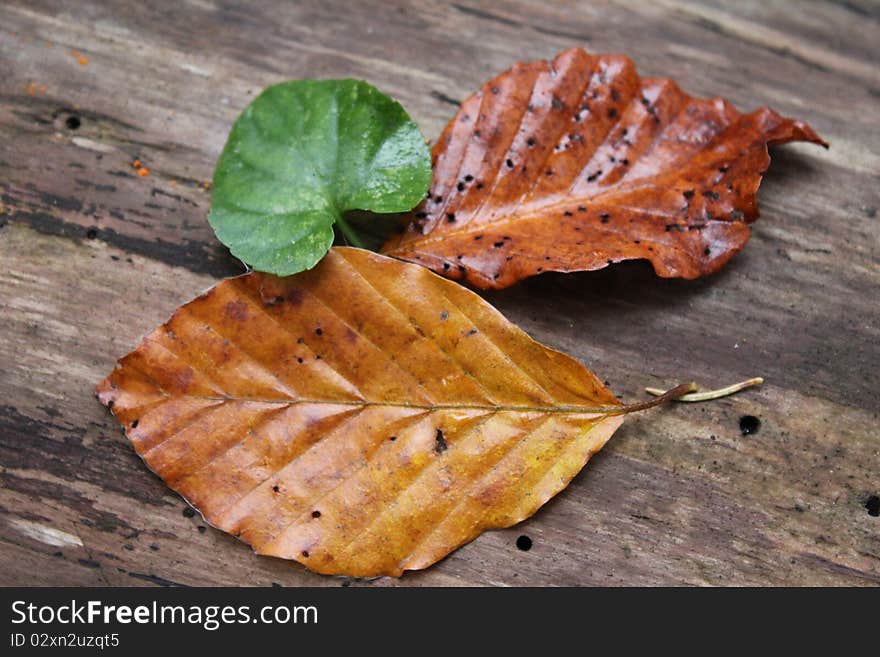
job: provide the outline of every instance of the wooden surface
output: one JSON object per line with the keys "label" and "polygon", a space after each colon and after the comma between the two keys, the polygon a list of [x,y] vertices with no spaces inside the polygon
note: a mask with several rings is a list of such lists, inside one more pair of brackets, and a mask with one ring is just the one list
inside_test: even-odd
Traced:
{"label": "wooden surface", "polygon": [[[880,153],[879,5],[866,2],[536,2],[301,3],[264,2],[245,8],[216,0],[159,3],[9,0],[0,5],[0,561],[0,584],[218,585],[827,584],[880,584],[880,518],[869,514],[871,496],[880,495],[880,434],[878,430],[878,225]],[[672,406],[634,416],[564,492],[518,528],[486,534],[427,571],[363,583],[311,574],[299,565],[254,555],[247,546],[209,527],[145,467],[92,391],[115,363],[179,305],[241,266],[216,242],[206,222],[212,168],[233,119],[262,87],[290,77],[364,77],[401,101],[431,139],[437,136],[461,98],[517,60],[548,58],[571,45],[631,55],[642,74],[674,77],[690,94],[726,96],[743,111],[764,105],[809,122],[832,146],[828,152],[805,144],[776,149],[759,197],[762,214],[749,244],[720,275],[693,282],[657,279],[645,263],[621,264],[596,273],[541,276],[486,297],[533,336],[584,361],[627,401],[642,399],[644,385],[664,386],[691,379],[713,386],[763,374],[765,386],[712,404]],[[738,425],[743,414],[761,418],[759,433],[743,436]],[[530,552],[514,546],[520,534],[534,540]],[[139,177],[131,165],[136,158],[150,171]]]}

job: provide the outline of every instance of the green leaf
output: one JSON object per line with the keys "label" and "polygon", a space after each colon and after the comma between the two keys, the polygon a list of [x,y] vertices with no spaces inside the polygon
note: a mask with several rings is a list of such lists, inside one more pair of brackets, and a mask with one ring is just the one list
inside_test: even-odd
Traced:
{"label": "green leaf", "polygon": [[267,88],[244,110],[235,123],[215,169],[209,221],[219,240],[229,247],[233,254],[256,270],[285,276],[313,267],[325,254],[334,240],[333,224],[337,222],[350,240],[353,236],[341,217],[345,211],[402,212],[411,209],[425,196],[431,177],[430,155],[422,133],[401,105],[364,81],[348,79],[287,81]]}

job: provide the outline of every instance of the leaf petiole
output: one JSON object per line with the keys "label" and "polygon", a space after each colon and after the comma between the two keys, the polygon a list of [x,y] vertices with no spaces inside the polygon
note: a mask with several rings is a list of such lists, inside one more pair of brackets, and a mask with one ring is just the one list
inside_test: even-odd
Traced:
{"label": "leaf petiole", "polygon": [[[699,402],[712,400],[722,398],[733,394],[744,389],[762,384],[765,380],[761,377],[755,377],[720,389],[707,391],[697,392],[695,385],[693,391],[674,398],[676,401],[685,402]],[[644,390],[651,395],[666,397],[668,394],[661,389],[649,387]]]}
{"label": "leaf petiole", "polygon": [[362,241],[354,229],[340,216],[336,221],[336,225],[343,234],[349,245],[359,248],[365,248]]}
{"label": "leaf petiole", "polygon": [[696,383],[683,383],[667,391],[657,390],[656,398],[612,409],[607,412],[608,415],[618,415],[645,410],[665,403],[669,401],[676,400],[695,392],[697,389]]}

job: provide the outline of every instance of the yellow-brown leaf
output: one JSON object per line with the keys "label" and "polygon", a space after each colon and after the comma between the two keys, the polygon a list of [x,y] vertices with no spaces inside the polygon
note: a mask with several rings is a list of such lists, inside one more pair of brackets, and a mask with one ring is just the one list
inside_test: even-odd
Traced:
{"label": "yellow-brown leaf", "polygon": [[392,575],[427,567],[487,529],[509,526],[526,518],[567,485],[621,424],[620,404],[591,372],[570,357],[538,344],[473,293],[422,268],[358,249],[335,247],[315,269],[282,280],[259,272],[223,281],[179,310],[118,363],[113,373],[97,387],[100,400],[110,406],[146,464],[203,513],[208,522],[249,542],[258,553],[293,559],[318,572],[361,576]]}

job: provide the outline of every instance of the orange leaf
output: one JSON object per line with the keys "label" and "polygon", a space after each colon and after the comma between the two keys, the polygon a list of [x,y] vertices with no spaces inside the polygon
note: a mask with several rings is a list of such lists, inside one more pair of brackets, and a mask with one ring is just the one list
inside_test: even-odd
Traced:
{"label": "orange leaf", "polygon": [[382,248],[386,254],[426,266],[450,278],[463,279],[480,288],[504,288],[524,278],[545,271],[595,270],[625,259],[648,258],[659,276],[691,279],[717,271],[745,245],[750,233],[748,224],[758,217],[755,194],[769,162],[767,144],[801,140],[827,145],[807,124],[782,117],[767,107],[742,115],[724,99],[692,99],[670,79],[639,78],[630,59],[620,55],[591,56],[580,49],[569,49],[552,61],[518,64],[485,85],[464,102],[433,148],[434,175],[429,197],[411,213],[412,223]]}
{"label": "orange leaf", "polygon": [[404,570],[423,569],[489,528],[506,527],[525,519],[566,486],[620,425],[627,410],[582,364],[531,339],[477,295],[422,268],[358,249],[336,247],[312,270],[282,279],[258,272],[223,281],[180,309],[119,362],[113,373],[97,387],[100,400],[110,407],[146,464],[202,512],[208,522],[249,542],[258,553],[294,559],[319,572],[357,576],[400,575]]}

